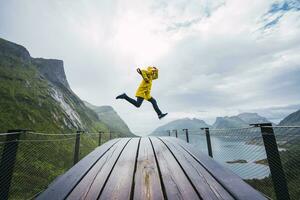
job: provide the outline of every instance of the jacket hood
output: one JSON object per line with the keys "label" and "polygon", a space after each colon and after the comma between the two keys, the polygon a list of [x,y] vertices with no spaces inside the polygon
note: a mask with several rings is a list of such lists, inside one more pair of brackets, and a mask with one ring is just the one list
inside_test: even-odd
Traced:
{"label": "jacket hood", "polygon": [[152,66],[148,66],[147,69],[148,72],[151,72],[155,70]]}

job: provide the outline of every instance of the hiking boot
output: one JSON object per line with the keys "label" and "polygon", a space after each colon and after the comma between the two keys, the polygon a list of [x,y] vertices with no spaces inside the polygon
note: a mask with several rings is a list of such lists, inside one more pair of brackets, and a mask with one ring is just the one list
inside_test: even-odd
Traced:
{"label": "hiking boot", "polygon": [[157,118],[161,119],[167,115],[169,113],[163,113],[157,116],[159,117]]}
{"label": "hiking boot", "polygon": [[124,93],[122,94],[117,96],[116,99],[124,99],[126,96],[126,94]]}

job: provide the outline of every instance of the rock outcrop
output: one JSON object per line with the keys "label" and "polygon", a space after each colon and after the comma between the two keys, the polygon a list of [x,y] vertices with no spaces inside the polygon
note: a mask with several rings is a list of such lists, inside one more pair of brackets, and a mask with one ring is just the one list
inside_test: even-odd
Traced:
{"label": "rock outcrop", "polygon": [[51,59],[35,58],[33,60],[32,58],[32,63],[37,66],[37,68],[42,75],[48,80],[52,83],[56,85],[59,84],[61,84],[70,89],[70,87],[67,80],[64,69],[64,65],[62,60]]}
{"label": "rock outcrop", "polygon": [[26,48],[22,46],[11,42],[0,38],[0,56],[4,56],[4,57],[13,59],[13,57],[17,57],[18,58],[22,61],[26,63],[30,63],[31,59],[30,55]]}

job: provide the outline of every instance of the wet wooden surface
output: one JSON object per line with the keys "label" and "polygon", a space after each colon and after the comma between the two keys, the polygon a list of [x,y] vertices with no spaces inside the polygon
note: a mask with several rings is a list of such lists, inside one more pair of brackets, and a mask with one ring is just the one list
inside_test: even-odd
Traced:
{"label": "wet wooden surface", "polygon": [[163,141],[168,147],[173,154],[174,156],[181,165],[186,174],[190,179],[190,180],[194,185],[202,198],[203,199],[208,199],[213,200],[222,199],[231,200],[233,199],[231,195],[204,169],[196,160],[192,158],[192,156],[185,151],[182,151],[180,145],[176,145],[166,140],[164,141]]}
{"label": "wet wooden surface", "polygon": [[141,138],[138,157],[137,163],[137,167],[135,175],[134,195],[134,199],[138,200],[143,199],[164,199],[163,195],[162,188],[159,176],[159,173],[156,162],[152,146],[149,139],[147,138]]}
{"label": "wet wooden surface", "polygon": [[142,138],[123,138],[110,141],[97,148],[64,174],[58,178],[42,193],[36,199],[58,199],[56,200],[65,199],[71,200],[76,199],[118,199],[122,200],[133,199],[153,199],[157,200],[164,199],[207,199],[211,200],[228,199],[267,199],[236,175],[213,160],[182,140],[170,137],[144,137]]}
{"label": "wet wooden surface", "polygon": [[112,169],[122,151],[127,143],[128,143],[129,139],[125,139],[119,142],[118,145],[114,145],[95,165],[83,178],[76,186],[69,195],[67,199],[73,200],[80,199],[97,199],[100,194],[100,192],[103,188],[106,180],[107,180]]}

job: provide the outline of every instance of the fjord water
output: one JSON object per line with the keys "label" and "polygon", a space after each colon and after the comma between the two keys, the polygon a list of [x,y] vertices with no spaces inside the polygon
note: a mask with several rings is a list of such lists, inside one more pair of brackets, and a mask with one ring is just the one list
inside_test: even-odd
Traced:
{"label": "fjord water", "polygon": [[[214,160],[225,166],[244,179],[261,179],[269,175],[270,171],[268,166],[263,164],[256,164],[255,161],[261,160],[266,158],[265,148],[261,145],[247,144],[247,140],[240,138],[225,137],[215,136],[211,135],[211,140],[213,155]],[[191,144],[197,149],[206,155],[208,155],[206,136],[203,134],[190,134],[189,139]],[[179,138],[186,140],[185,135],[179,133]],[[238,162],[242,160],[248,161],[245,163]],[[235,163],[226,163],[229,161],[233,161]]]}

